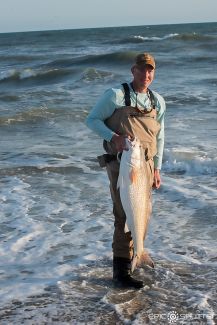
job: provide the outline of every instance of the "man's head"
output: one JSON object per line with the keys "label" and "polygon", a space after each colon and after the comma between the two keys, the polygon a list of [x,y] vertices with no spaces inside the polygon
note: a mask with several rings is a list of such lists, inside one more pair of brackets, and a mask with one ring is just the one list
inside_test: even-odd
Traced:
{"label": "man's head", "polygon": [[146,91],[149,86],[152,82],[154,78],[154,76],[156,65],[153,56],[148,53],[141,53],[136,56],[134,65],[133,66],[131,70],[134,78],[133,82],[137,89],[137,91]]}

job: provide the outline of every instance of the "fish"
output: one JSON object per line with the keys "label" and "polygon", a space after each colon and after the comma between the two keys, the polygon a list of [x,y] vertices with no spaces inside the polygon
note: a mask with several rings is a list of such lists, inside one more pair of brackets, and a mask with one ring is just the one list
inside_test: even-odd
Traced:
{"label": "fish", "polygon": [[131,265],[131,269],[132,273],[139,266],[147,265],[154,268],[154,263],[148,253],[144,248],[144,242],[146,235],[151,212],[150,187],[148,173],[148,166],[145,157],[144,150],[138,138],[134,138],[131,142],[130,138],[126,138],[126,150],[123,150],[120,161],[120,166],[117,184],[117,189],[119,189],[121,202],[126,216],[125,233],[130,231],[133,240],[134,248],[134,253]]}

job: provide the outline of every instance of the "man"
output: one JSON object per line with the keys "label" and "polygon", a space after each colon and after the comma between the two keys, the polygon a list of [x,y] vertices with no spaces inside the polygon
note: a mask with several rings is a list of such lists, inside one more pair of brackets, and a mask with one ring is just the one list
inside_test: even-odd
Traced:
{"label": "man", "polygon": [[136,56],[135,61],[131,69],[133,79],[131,83],[126,83],[114,88],[107,90],[94,107],[87,118],[87,126],[104,139],[104,148],[108,154],[99,157],[100,165],[106,167],[110,183],[110,189],[113,202],[113,211],[115,219],[114,225],[113,248],[113,279],[119,286],[139,288],[143,287],[143,282],[132,277],[131,272],[131,260],[133,256],[133,244],[130,232],[124,233],[126,217],[121,203],[119,191],[117,188],[117,182],[119,170],[119,164],[116,154],[128,149],[125,146],[125,138],[128,137],[132,138],[136,137],[140,139],[145,153],[144,159],[148,165],[150,185],[150,201],[152,186],[158,189],[161,184],[160,170],[161,168],[164,143],[164,124],[165,104],[164,100],[158,93],[150,91],[148,88],[154,79],[156,65],[153,56],[147,53],[142,53]]}

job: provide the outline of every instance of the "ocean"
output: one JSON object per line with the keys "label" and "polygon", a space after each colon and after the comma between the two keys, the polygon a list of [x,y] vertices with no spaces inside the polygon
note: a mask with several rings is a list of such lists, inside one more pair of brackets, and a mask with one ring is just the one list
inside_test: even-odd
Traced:
{"label": "ocean", "polygon": [[[217,92],[217,23],[144,26],[16,33],[0,34],[0,185],[0,324],[161,324],[217,324],[217,254],[216,249],[217,227],[217,119],[216,114]],[[113,215],[106,171],[98,166],[96,156],[103,153],[102,140],[85,126],[85,118],[99,97],[106,89],[132,79],[130,70],[134,56],[141,52],[150,52],[155,56],[157,64],[155,79],[150,88],[164,96],[167,105],[165,127],[165,146],[162,170],[162,188],[153,191],[153,212],[145,245],[156,263],[155,269],[143,268],[135,271],[136,276],[144,280],[146,286],[140,291],[114,288],[112,281],[112,257]]]}

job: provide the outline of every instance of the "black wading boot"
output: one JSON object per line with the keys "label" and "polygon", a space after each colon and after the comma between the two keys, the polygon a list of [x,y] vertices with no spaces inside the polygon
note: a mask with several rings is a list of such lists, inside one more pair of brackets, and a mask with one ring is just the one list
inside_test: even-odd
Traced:
{"label": "black wading boot", "polygon": [[144,287],[143,281],[138,280],[134,279],[131,275],[131,263],[130,259],[125,258],[121,257],[114,257],[113,260],[113,280],[115,284],[119,287],[130,288],[128,287],[139,289],[143,287]]}

